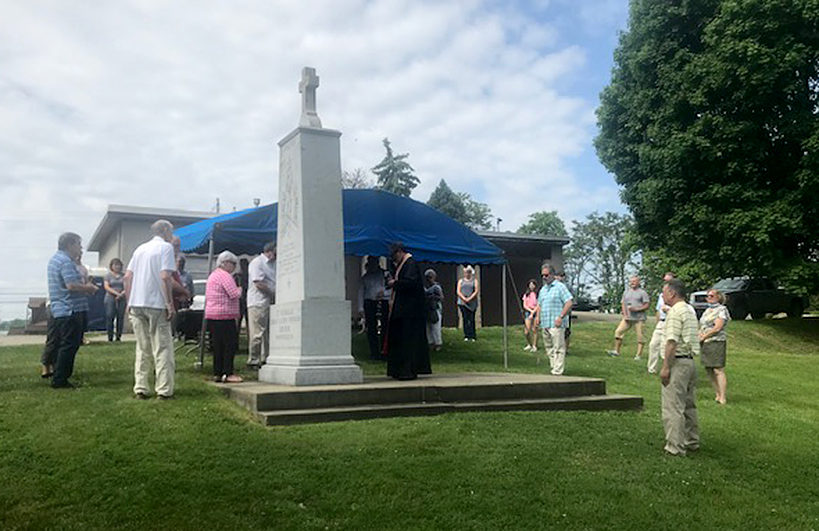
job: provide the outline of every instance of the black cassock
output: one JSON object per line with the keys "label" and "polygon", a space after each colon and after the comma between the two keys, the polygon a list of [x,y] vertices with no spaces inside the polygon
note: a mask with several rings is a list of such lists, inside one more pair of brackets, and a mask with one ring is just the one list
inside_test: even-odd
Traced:
{"label": "black cassock", "polygon": [[430,360],[426,335],[425,296],[421,271],[414,259],[410,257],[405,262],[393,284],[394,296],[392,310],[390,314],[387,341],[388,350],[387,365],[387,375],[398,379],[413,379],[419,374],[431,374]]}

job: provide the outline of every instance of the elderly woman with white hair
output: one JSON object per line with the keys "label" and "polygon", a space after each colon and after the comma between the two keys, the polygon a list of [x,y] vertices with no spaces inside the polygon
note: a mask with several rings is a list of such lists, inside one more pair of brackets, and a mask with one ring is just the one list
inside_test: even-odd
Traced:
{"label": "elderly woman with white hair", "polygon": [[239,383],[243,379],[234,373],[234,357],[238,348],[238,333],[236,325],[240,313],[239,304],[242,290],[236,283],[232,275],[237,265],[238,259],[231,251],[223,251],[217,258],[217,266],[207,279],[206,290],[205,315],[207,321],[213,355],[213,373],[215,382]]}

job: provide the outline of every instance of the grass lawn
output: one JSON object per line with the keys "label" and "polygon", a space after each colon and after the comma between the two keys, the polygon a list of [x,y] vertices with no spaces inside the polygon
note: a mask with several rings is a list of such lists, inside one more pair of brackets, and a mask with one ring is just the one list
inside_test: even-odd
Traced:
{"label": "grass lawn", "polygon": [[[553,527],[572,529],[819,529],[819,321],[770,320],[733,322],[729,325],[727,406],[716,405],[706,375],[701,368],[698,397],[702,450],[683,459],[663,456],[658,380],[646,374],[644,362],[633,361],[634,335],[627,334],[623,358],[613,359],[602,354],[611,344],[613,323],[585,323],[575,326],[566,374],[606,378],[609,392],[643,395],[646,408],[641,412],[519,412],[473,413],[264,428],[205,381],[207,375],[193,369],[193,357],[177,356],[177,401],[137,401],[131,397],[133,344],[93,344],[80,349],[75,369],[76,390],[52,390],[38,377],[39,347],[3,347],[0,355],[0,528],[264,529],[539,529]],[[432,355],[434,372],[501,371],[501,329],[482,329],[477,343],[464,343],[456,330],[445,330],[445,349]],[[510,371],[547,373],[548,364],[537,366],[532,356],[521,351],[523,337],[517,328],[510,336]],[[364,336],[354,336],[354,349],[366,374],[381,374],[383,365],[366,361]]]}

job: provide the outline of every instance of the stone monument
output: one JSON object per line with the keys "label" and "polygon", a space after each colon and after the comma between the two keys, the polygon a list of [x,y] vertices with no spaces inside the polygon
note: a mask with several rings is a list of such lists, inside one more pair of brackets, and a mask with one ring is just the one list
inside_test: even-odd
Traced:
{"label": "stone monument", "polygon": [[359,383],[363,381],[362,373],[351,355],[351,309],[345,293],[341,176],[339,131],[322,128],[316,109],[316,89],[320,83],[314,68],[304,67],[299,87],[302,97],[302,110],[299,126],[279,142],[280,156],[277,250],[276,301],[270,312],[270,355],[259,372],[259,381],[291,385],[311,385]]}

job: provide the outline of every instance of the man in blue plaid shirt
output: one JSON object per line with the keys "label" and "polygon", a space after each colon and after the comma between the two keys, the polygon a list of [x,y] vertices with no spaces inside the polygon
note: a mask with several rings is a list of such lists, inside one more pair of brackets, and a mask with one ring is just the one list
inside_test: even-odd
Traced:
{"label": "man in blue plaid shirt", "polygon": [[566,348],[564,331],[568,325],[568,316],[573,304],[572,295],[563,283],[555,279],[553,267],[545,263],[542,267],[542,278],[544,283],[538,295],[538,307],[539,319],[543,332],[544,341],[549,357],[552,375],[562,375],[565,367],[565,360]]}
{"label": "man in blue plaid shirt", "polygon": [[[84,320],[87,303],[85,296],[95,293],[98,288],[92,284],[85,284],[77,269],[75,261],[79,259],[82,251],[81,238],[76,234],[68,232],[61,235],[58,241],[58,250],[49,261],[47,269],[48,286],[51,312],[53,318],[54,350],[56,357],[56,366],[53,370],[52,388],[70,388],[74,386],[67,379],[72,375],[75,355],[80,345],[85,324]],[[53,366],[55,359],[43,359],[44,365]]]}

